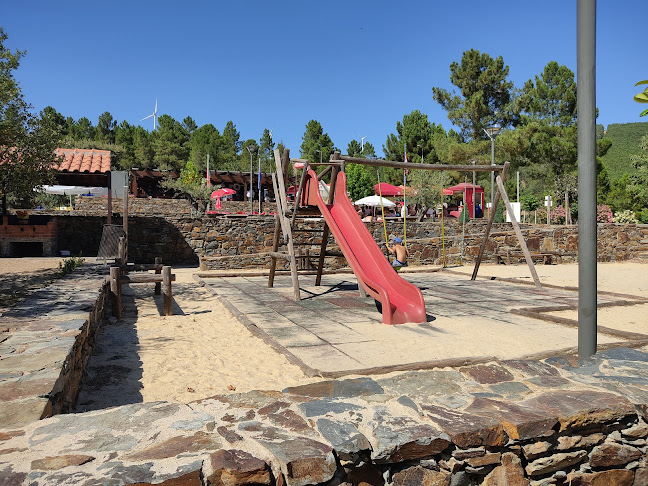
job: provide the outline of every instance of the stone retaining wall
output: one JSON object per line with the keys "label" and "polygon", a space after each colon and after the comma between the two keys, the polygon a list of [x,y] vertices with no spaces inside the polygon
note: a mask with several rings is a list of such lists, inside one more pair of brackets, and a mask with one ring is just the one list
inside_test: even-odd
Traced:
{"label": "stone retaining wall", "polygon": [[2,339],[0,383],[0,428],[17,427],[41,418],[73,410],[86,363],[92,352],[98,331],[104,321],[104,314],[109,303],[109,287],[104,278],[105,269],[85,263],[82,268],[34,293],[19,305],[13,307],[2,315]]}
{"label": "stone retaining wall", "polygon": [[[221,217],[206,216],[201,218],[161,216],[144,216],[132,215],[129,219],[130,238],[129,254],[132,261],[152,262],[157,255],[170,264],[197,264],[200,259],[208,269],[225,268],[268,267],[269,258],[258,255],[271,250],[275,224],[273,216]],[[406,228],[412,263],[416,265],[443,264],[445,251],[445,264],[473,263],[479,250],[486,225],[484,221],[469,222],[464,227],[456,220],[447,220],[443,223],[427,221],[420,223],[408,222]],[[622,261],[633,258],[648,251],[648,225],[620,224],[598,224],[598,261]],[[72,215],[57,215],[57,249],[92,257],[97,254],[106,217],[83,215],[76,211]],[[531,252],[553,251],[576,254],[578,247],[578,227],[572,226],[522,224],[521,229]],[[511,223],[495,223],[492,228],[485,254],[485,260],[493,260],[495,252],[514,251],[517,261],[524,262]],[[297,247],[318,254],[321,234],[312,230],[321,229],[323,224],[320,219],[297,219],[297,228],[312,231],[295,234],[295,241],[309,245]],[[380,246],[385,242],[383,223],[367,223],[367,228]],[[386,222],[388,239],[404,234],[402,222]],[[331,258],[326,261],[327,268],[337,268],[345,265],[344,259]],[[335,240],[330,236],[329,249],[336,250]],[[120,215],[113,220],[113,224],[122,224]],[[566,256],[563,261],[574,261],[576,256]],[[152,200],[168,202],[172,200]]]}
{"label": "stone retaining wall", "polygon": [[614,348],[581,363],[575,357],[508,361],[468,366],[462,368],[399,373],[381,377],[326,381],[274,391],[258,391],[220,395],[188,404],[158,402],[131,404],[99,411],[59,416],[0,431],[0,478],[7,484],[49,485],[54,484],[132,484],[217,485],[334,485],[533,486],[599,486],[606,485],[643,486],[648,483],[648,413],[646,384],[636,375],[648,372],[648,352]]}

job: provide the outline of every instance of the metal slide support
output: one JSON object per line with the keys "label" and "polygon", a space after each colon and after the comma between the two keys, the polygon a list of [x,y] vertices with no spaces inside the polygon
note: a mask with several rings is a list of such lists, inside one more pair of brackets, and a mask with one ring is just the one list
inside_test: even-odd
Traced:
{"label": "metal slide support", "polygon": [[577,105],[578,121],[577,132],[578,178],[579,210],[578,227],[579,292],[578,309],[578,352],[581,359],[587,358],[596,353],[597,343],[597,232],[596,209],[596,143],[595,132],[596,104],[595,83],[596,65],[595,61],[596,45],[596,0],[577,0]]}

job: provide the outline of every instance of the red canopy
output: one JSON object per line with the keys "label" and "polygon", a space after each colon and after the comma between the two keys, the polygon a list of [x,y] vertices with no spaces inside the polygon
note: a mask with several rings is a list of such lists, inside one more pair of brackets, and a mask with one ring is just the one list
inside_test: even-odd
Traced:
{"label": "red canopy", "polygon": [[404,192],[404,186],[396,186],[386,183],[381,183],[374,185],[374,190],[376,195],[381,195],[384,197],[388,197],[403,196],[405,191],[406,195],[411,195],[416,192],[410,187],[405,188]]}
{"label": "red canopy", "polygon": [[[473,192],[473,185],[470,183],[461,183],[444,190],[444,194],[462,193],[465,191]],[[474,188],[475,193],[483,193],[484,189],[479,185],[475,185]],[[450,190],[452,192],[446,192]]]}

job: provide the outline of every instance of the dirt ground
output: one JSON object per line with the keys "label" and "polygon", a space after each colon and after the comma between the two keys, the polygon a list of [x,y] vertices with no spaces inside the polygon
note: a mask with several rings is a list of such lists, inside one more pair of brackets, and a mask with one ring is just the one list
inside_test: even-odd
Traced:
{"label": "dirt ground", "polygon": [[0,258],[0,315],[9,308],[24,300],[30,293],[49,284],[57,278],[59,263],[63,261],[63,258],[57,257],[25,257],[21,258]]}

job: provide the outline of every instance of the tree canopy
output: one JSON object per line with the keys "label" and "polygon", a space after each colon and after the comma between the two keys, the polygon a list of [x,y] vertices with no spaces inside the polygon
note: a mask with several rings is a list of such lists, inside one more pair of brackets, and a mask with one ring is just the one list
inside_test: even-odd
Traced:
{"label": "tree canopy", "polygon": [[56,148],[57,134],[52,124],[45,123],[30,113],[30,107],[24,99],[19,85],[14,78],[14,73],[25,53],[17,50],[12,51],[4,45],[8,37],[0,26],[0,192],[2,193],[3,211],[6,211],[7,200],[18,203],[33,200],[35,188],[53,181],[54,173],[52,167],[55,160],[54,149]]}

